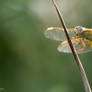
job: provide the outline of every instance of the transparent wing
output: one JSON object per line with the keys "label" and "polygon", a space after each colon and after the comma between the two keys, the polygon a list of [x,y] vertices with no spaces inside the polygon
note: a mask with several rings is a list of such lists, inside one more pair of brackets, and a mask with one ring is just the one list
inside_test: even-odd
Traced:
{"label": "transparent wing", "polygon": [[[59,52],[70,53],[71,53],[71,50],[69,46],[67,41],[63,41],[58,47],[59,48],[57,48]],[[62,44],[63,43],[65,44]]]}
{"label": "transparent wing", "polygon": [[[61,52],[67,53],[71,53],[71,50],[67,41],[66,40],[62,42],[58,47],[58,51]],[[71,40],[73,44],[76,49],[77,50],[78,50],[83,47],[82,42],[81,43],[80,39],[74,38]],[[86,44],[86,48],[85,48],[82,50],[77,53],[79,54],[84,53],[92,51],[92,49],[89,44],[87,40],[84,40],[85,44]]]}
{"label": "transparent wing", "polygon": [[[66,40],[66,35],[65,37],[64,29],[59,27],[51,27],[47,28],[47,29],[44,33],[45,37],[50,39],[58,41],[62,41]],[[75,37],[77,35],[75,34],[73,29],[68,29],[68,31],[70,35],[70,37]]]}

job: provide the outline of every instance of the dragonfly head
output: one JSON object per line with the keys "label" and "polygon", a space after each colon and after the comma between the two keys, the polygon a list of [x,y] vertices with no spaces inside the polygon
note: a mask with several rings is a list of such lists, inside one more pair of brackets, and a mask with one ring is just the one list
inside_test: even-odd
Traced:
{"label": "dragonfly head", "polygon": [[82,37],[83,32],[83,28],[85,27],[80,26],[76,26],[75,28],[75,32],[76,36],[80,37],[81,35]]}

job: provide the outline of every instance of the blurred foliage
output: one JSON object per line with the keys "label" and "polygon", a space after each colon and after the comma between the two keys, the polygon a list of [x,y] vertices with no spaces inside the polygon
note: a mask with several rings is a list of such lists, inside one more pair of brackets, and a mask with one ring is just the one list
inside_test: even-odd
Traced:
{"label": "blurred foliage", "polygon": [[[45,29],[46,28],[48,24],[45,23],[33,9],[29,7],[30,4],[30,6],[34,3],[36,3],[36,0],[1,0],[0,3],[0,92],[80,92],[84,92],[84,90],[81,78],[77,68],[74,60],[71,54],[59,53],[56,48],[57,48],[58,44],[57,42],[51,41],[45,38],[43,34]],[[80,55],[80,57],[86,70],[90,83],[92,86],[92,82],[91,78],[92,76],[91,67],[91,63],[92,65],[91,58],[92,52],[91,52],[87,54]],[[85,20],[84,24],[90,25],[90,21],[91,19],[87,20]],[[50,21],[54,22],[49,18],[44,19]],[[51,15],[53,19],[53,14],[52,16],[50,12],[50,17]],[[39,6],[42,8],[44,7]],[[50,25],[54,25],[54,23],[53,24]],[[81,10],[84,11],[86,10]]]}

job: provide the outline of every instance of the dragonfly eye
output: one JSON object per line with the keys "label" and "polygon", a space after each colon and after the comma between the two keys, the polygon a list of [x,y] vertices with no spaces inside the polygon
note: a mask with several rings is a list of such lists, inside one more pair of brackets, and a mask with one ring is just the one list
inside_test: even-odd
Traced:
{"label": "dragonfly eye", "polygon": [[83,27],[79,26],[77,26],[74,28],[78,31],[76,31],[76,35],[78,36],[82,35],[83,31]]}

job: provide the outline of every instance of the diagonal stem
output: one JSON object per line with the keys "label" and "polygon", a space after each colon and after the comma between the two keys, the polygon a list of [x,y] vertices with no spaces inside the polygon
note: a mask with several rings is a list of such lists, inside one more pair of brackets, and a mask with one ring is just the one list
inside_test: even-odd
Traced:
{"label": "diagonal stem", "polygon": [[82,79],[85,89],[85,92],[91,92],[91,90],[87,77],[84,69],[79,57],[71,41],[70,37],[68,33],[67,28],[65,24],[61,13],[57,6],[56,2],[54,1],[56,0],[52,0],[52,1],[57,12],[61,23],[64,29],[66,37],[67,37],[67,40],[71,49],[72,53],[77,64],[77,66],[80,72]]}

